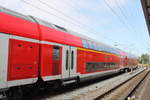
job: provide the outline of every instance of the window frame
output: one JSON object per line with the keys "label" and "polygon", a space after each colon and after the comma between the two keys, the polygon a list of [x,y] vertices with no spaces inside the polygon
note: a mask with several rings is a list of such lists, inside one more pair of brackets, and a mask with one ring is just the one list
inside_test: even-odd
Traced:
{"label": "window frame", "polygon": [[[52,59],[55,60],[60,60],[60,46],[53,45],[52,48]],[[55,51],[54,52],[54,50],[55,50]],[[59,51],[56,51],[57,50]]]}

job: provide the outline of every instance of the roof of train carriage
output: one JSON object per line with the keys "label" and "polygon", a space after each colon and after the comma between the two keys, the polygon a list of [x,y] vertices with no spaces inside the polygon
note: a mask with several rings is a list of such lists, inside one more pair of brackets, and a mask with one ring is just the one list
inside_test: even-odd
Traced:
{"label": "roof of train carriage", "polygon": [[147,24],[147,26],[149,33],[150,36],[150,0],[141,0],[142,5],[145,17],[146,22]]}
{"label": "roof of train carriage", "polygon": [[[73,31],[65,28],[61,26],[53,24],[49,22],[47,22],[41,19],[37,18],[35,19],[38,20],[39,24],[40,24],[53,28],[63,32],[67,33],[80,37],[82,41],[83,46],[83,47],[88,48],[95,50],[108,52],[111,53],[120,55],[121,50],[105,44],[101,42],[95,40],[89,37],[79,33]],[[83,41],[86,41],[87,42],[87,46],[83,44],[85,43]],[[124,55],[126,54],[125,52]]]}
{"label": "roof of train carriage", "polygon": [[[39,40],[43,40],[43,38],[50,39],[48,40],[52,39],[51,41],[64,44],[73,46],[82,47],[82,42],[80,38],[81,37],[73,36],[75,35],[66,34],[66,32],[59,31],[55,29],[49,29],[51,28],[50,24],[45,23],[47,22],[42,22],[40,19],[40,25],[37,24],[37,20],[34,20],[36,19],[30,16],[27,16],[14,11],[8,9],[0,6],[0,32],[14,35],[21,36],[25,37]],[[42,34],[40,34],[41,31],[39,31],[41,27],[42,31]],[[47,34],[50,32],[54,34]],[[43,23],[46,24],[44,27]],[[38,27],[39,25],[40,27]],[[60,35],[57,35],[58,34]],[[69,38],[66,38],[67,37]]]}
{"label": "roof of train carriage", "polygon": [[34,39],[40,38],[39,37],[37,26],[38,25],[32,23],[36,23],[35,22],[32,18],[16,12],[5,8],[0,6],[0,32],[2,33],[11,34],[19,36],[27,37],[31,37]]}
{"label": "roof of train carriage", "polygon": [[[120,54],[122,55],[121,51],[122,52],[123,52],[122,50],[115,48],[111,46],[110,46],[98,41],[96,41],[93,39],[78,33],[65,28],[54,24],[50,23],[38,18],[34,17],[38,22],[40,25],[43,25],[48,27],[54,29],[58,30],[62,32],[71,34],[72,36],[76,36],[81,38],[82,42],[83,45],[83,41],[87,41],[87,45],[88,43],[87,47],[85,44],[85,48],[88,48],[96,50],[103,51],[116,54],[120,55]],[[4,12],[10,15],[15,16],[22,19],[32,22],[36,23],[35,20],[30,17],[32,16],[27,16],[11,10],[7,9],[3,7],[0,7],[0,12]],[[124,56],[128,54],[126,53],[123,54]],[[75,41],[77,41],[76,39]],[[69,40],[68,42],[70,42]]]}

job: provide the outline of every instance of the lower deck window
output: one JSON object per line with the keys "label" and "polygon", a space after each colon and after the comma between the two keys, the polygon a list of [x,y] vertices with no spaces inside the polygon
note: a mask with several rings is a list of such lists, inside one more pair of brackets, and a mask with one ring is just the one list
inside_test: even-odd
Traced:
{"label": "lower deck window", "polygon": [[112,62],[108,63],[100,62],[89,62],[87,63],[86,64],[86,72],[91,72],[103,70],[111,69],[117,67],[117,63]]}

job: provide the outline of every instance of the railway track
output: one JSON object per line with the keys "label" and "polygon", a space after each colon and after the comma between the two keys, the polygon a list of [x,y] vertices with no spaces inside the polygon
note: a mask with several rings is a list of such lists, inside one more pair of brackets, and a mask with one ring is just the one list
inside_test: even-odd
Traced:
{"label": "railway track", "polygon": [[[91,84],[81,86],[73,87],[65,87],[60,89],[60,91],[52,91],[52,93],[48,93],[48,94],[36,97],[33,97],[32,100],[36,99],[37,100],[95,100],[93,99],[100,100],[113,100],[111,95],[112,95],[113,93],[115,99],[116,97],[119,98],[115,93],[115,92],[120,90],[116,90],[124,84],[137,77],[140,75],[140,77],[145,76],[145,73],[147,73],[147,69],[145,72],[145,69],[141,68],[136,70],[131,73],[127,73],[111,78],[98,82]],[[123,99],[117,99],[119,100],[125,100]],[[128,95],[130,94],[125,94]],[[140,79],[139,80],[140,82]]]}
{"label": "railway track", "polygon": [[116,77],[123,74],[124,73],[115,73],[117,74],[110,75],[103,77],[98,78],[95,80],[91,80],[84,82],[82,82],[78,84],[72,84],[60,87],[61,88],[50,90],[52,89],[48,89],[44,90],[46,89],[40,91],[36,94],[34,94],[34,91],[32,94],[28,94],[24,96],[25,98],[25,100],[27,99],[30,100],[36,100],[34,99],[38,100],[42,100],[45,99],[47,100],[48,97],[48,100],[50,99],[50,100],[52,99],[53,100],[53,98],[56,100],[60,100],[62,99],[55,99],[55,97],[57,98],[58,96],[58,98],[62,95],[64,94],[68,95],[67,94],[74,91],[75,92],[79,90],[83,91],[82,92],[87,90],[86,86],[87,87],[91,87],[90,86],[99,82],[100,82]]}
{"label": "railway track", "polygon": [[139,86],[145,79],[149,74],[150,70],[149,69],[144,71],[140,73],[139,73],[132,77],[131,77],[123,82],[119,84],[113,88],[103,94],[96,98],[96,100],[138,100],[134,98],[136,97],[132,95],[134,94],[134,93]]}
{"label": "railway track", "polygon": [[137,82],[137,85],[132,89],[134,90],[130,91],[126,99],[127,100],[149,100],[149,96],[150,90],[149,90],[150,76],[150,70],[144,77],[141,81],[140,80],[138,84]]}

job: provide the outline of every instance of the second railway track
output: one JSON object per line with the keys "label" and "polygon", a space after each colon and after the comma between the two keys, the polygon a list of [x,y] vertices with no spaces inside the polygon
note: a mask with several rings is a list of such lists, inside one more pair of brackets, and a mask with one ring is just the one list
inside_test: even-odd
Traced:
{"label": "second railway track", "polygon": [[130,97],[131,95],[142,82],[147,76],[149,74],[150,70],[148,70],[150,69],[146,70],[140,73],[135,75],[132,77],[131,77],[123,82],[119,84],[102,95],[101,95],[97,98],[95,99],[98,100],[130,100],[134,99],[132,100],[138,100],[132,97]]}

